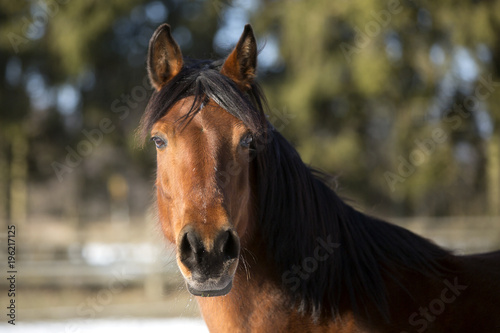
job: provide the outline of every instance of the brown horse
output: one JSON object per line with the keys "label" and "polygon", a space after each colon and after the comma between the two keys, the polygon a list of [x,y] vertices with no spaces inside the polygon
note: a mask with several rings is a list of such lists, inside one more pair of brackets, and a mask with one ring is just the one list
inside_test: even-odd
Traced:
{"label": "brown horse", "polygon": [[158,214],[165,237],[177,247],[177,262],[190,293],[196,296],[210,332],[500,332],[500,252],[467,256],[456,256],[412,232],[358,212],[340,199],[328,185],[326,176],[306,166],[295,150],[268,122],[264,113],[266,104],[262,92],[254,81],[257,57],[257,47],[252,29],[248,24],[235,48],[223,61],[199,61],[183,59],[179,46],[173,39],[168,25],[164,24],[157,29],[150,42],[147,66],[151,82],[155,89],[142,120],[143,136],[151,135],[157,149],[157,174],[156,183]]}

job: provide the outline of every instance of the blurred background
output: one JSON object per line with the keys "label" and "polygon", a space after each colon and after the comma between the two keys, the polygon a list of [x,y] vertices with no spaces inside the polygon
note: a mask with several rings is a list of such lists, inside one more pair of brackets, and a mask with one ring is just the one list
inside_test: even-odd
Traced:
{"label": "blurred background", "polygon": [[[411,229],[461,253],[500,248],[500,1],[332,0],[297,1],[235,0],[158,1],[124,0],[93,1],[73,0],[48,0],[18,1],[0,0],[0,242],[7,244],[7,225],[16,225],[16,247],[18,321],[29,326],[30,321],[52,320],[50,332],[96,331],[95,325],[107,326],[103,318],[134,320],[144,324],[141,318],[198,318],[196,302],[187,294],[175,264],[173,250],[164,242],[156,222],[153,201],[153,181],[155,173],[155,151],[151,145],[138,142],[134,134],[152,90],[146,77],[145,62],[148,42],[157,25],[168,21],[185,57],[223,58],[236,43],[246,23],[252,23],[260,46],[258,77],[270,102],[269,120],[296,146],[305,162],[337,176],[337,192],[362,210]],[[179,326],[192,322],[195,330],[204,330],[199,318],[175,323]],[[6,279],[1,278],[1,300],[6,300]],[[2,268],[7,266],[7,252],[1,251]]]}

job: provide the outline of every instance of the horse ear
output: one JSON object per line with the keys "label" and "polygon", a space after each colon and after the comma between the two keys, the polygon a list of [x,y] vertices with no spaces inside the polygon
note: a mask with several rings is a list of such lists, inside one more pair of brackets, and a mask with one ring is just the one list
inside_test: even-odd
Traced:
{"label": "horse ear", "polygon": [[222,66],[221,73],[231,79],[244,91],[250,89],[256,73],[257,59],[257,46],[255,37],[251,25],[247,24],[235,48],[227,58]]}
{"label": "horse ear", "polygon": [[181,51],[178,45],[173,38],[171,34],[171,30],[169,24],[163,24],[157,28],[149,42],[147,66],[148,73],[151,84],[156,90],[160,90],[164,85],[180,72],[183,65],[183,60]]}

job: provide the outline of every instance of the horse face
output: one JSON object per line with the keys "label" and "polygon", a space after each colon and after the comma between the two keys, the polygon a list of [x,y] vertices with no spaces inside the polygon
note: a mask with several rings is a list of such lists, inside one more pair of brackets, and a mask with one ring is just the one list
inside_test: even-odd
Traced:
{"label": "horse face", "polygon": [[246,144],[252,136],[238,119],[221,109],[217,104],[210,102],[184,127],[179,128],[176,120],[188,111],[192,103],[189,98],[176,104],[168,114],[155,124],[152,130],[152,137],[157,147],[157,177],[156,182],[159,217],[164,231],[168,239],[177,245],[177,262],[188,284],[188,288],[194,295],[203,294],[217,295],[228,293],[237,266],[240,248],[239,236],[245,233],[248,222],[248,209],[250,205],[249,162],[249,149]]}
{"label": "horse face", "polygon": [[[250,178],[250,146],[252,135],[242,122],[211,100],[204,104],[197,105],[199,111],[186,122],[178,122],[191,111],[195,97],[187,97],[174,104],[168,112],[152,126],[151,137],[157,148],[157,176],[156,181],[158,212],[164,235],[177,247],[177,262],[191,293],[198,296],[216,296],[225,295],[230,291],[239,260],[240,240],[247,232],[252,210]],[[182,56],[179,48],[171,36],[169,25],[161,25],[152,37],[149,50],[148,69],[152,84],[158,91],[182,70]],[[253,76],[254,69],[243,68],[249,64],[255,67],[255,61],[248,61],[248,52],[255,52],[256,46],[251,29],[246,29],[236,48],[222,66],[221,73],[233,80],[240,89],[245,90]]]}

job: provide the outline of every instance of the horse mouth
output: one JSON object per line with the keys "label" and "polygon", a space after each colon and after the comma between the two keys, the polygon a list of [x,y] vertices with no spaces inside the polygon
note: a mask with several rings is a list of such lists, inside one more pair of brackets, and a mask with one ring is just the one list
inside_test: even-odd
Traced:
{"label": "horse mouth", "polygon": [[232,288],[232,278],[227,284],[221,288],[217,288],[219,287],[211,285],[206,287],[200,286],[195,286],[197,287],[192,286],[189,282],[185,282],[188,290],[191,294],[195,296],[206,297],[210,297],[223,296],[229,293],[229,292]]}

